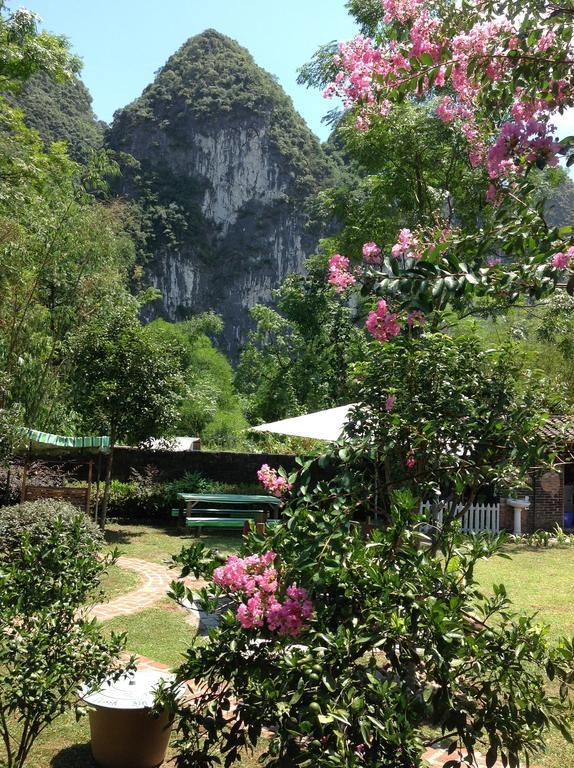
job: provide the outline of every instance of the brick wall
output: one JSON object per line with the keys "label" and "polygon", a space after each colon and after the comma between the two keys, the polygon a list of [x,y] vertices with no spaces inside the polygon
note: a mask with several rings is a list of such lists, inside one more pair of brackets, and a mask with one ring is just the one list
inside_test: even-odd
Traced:
{"label": "brick wall", "polygon": [[564,478],[563,469],[557,472],[543,472],[534,476],[534,498],[530,510],[528,525],[528,532],[540,529],[551,530],[557,524],[562,527],[564,523],[563,515],[564,503]]}
{"label": "brick wall", "polygon": [[[236,484],[258,484],[256,473],[262,464],[266,463],[275,468],[282,466],[289,472],[295,469],[295,457],[291,455],[200,451],[176,452],[118,447],[114,449],[113,471],[113,479],[128,481],[132,468],[141,473],[148,464],[159,470],[158,481],[167,481],[177,479],[187,472],[195,472],[211,480]],[[87,476],[87,461],[94,460],[94,480],[98,457],[97,452],[86,450],[41,449],[33,453],[33,457],[52,462],[79,462],[74,474],[78,479],[85,480]],[[105,455],[102,459],[102,475],[105,468]]]}

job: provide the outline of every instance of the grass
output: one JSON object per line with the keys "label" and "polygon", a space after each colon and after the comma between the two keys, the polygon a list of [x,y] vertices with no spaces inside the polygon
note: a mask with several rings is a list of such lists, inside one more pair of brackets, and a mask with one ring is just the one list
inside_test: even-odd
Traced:
{"label": "grass", "polygon": [[[159,563],[163,563],[171,558],[171,556],[180,552],[182,548],[196,540],[193,534],[184,529],[178,529],[175,524],[163,526],[139,525],[132,523],[116,523],[107,525],[106,534],[106,540],[110,547],[117,546],[123,555]],[[241,544],[241,533],[233,534],[223,535],[202,536],[200,540],[210,547],[216,548],[227,554],[237,552]]]}
{"label": "grass", "polygon": [[560,635],[574,636],[574,547],[532,548],[521,546],[508,546],[505,551],[511,556],[510,560],[497,557],[478,564],[476,575],[485,588],[497,583],[503,583],[516,608],[520,611],[528,613],[538,612],[539,620],[549,626],[551,638],[555,639]]}
{"label": "grass", "polygon": [[[521,546],[508,546],[505,551],[511,556],[511,560],[495,557],[478,565],[476,575],[486,589],[494,583],[503,583],[517,610],[526,613],[537,613],[540,621],[549,626],[549,638],[554,641],[561,635],[574,636],[574,547],[532,548]],[[574,765],[574,746],[566,742],[555,728],[548,733],[546,753],[535,758],[534,763],[541,768],[563,768]]]}
{"label": "grass", "polygon": [[122,594],[135,590],[141,585],[142,581],[141,577],[133,571],[129,570],[114,565],[109,567],[101,580],[101,588],[104,592],[108,600],[110,600]]}
{"label": "grass", "polygon": [[195,629],[186,619],[185,613],[167,598],[151,608],[129,615],[117,617],[105,623],[106,628],[119,632],[128,632],[128,638],[127,647],[129,651],[155,660],[173,667],[181,663],[184,652],[189,646],[195,634]]}

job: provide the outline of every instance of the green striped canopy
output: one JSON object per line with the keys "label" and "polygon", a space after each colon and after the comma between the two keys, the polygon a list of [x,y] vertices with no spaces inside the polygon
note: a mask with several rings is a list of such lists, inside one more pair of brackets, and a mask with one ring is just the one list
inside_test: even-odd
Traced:
{"label": "green striped canopy", "polygon": [[29,439],[35,442],[62,447],[75,448],[108,448],[110,445],[110,436],[89,436],[75,437],[56,435],[27,428],[26,433]]}

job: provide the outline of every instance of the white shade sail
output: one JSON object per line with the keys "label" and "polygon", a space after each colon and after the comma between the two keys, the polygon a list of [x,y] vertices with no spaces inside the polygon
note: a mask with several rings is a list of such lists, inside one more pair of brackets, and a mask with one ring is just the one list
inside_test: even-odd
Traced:
{"label": "white shade sail", "polygon": [[356,404],[347,405],[282,420],[253,427],[250,431],[271,432],[288,435],[329,441],[334,442],[340,437],[349,414],[350,409]]}

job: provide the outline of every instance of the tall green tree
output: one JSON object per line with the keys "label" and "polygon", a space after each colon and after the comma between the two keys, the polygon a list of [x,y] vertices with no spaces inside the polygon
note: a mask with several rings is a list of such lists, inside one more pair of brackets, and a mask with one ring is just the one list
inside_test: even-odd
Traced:
{"label": "tall green tree", "polygon": [[239,433],[248,426],[243,413],[243,403],[235,388],[233,369],[224,355],[215,348],[212,339],[223,331],[222,319],[213,313],[206,313],[178,323],[170,323],[158,318],[147,326],[147,330],[160,344],[176,348],[185,385],[177,428],[180,434],[195,435],[210,443],[229,447],[239,437]]}
{"label": "tall green tree", "polygon": [[70,342],[73,371],[73,399],[81,418],[82,427],[110,434],[111,444],[107,462],[105,486],[99,521],[102,529],[106,522],[114,447],[119,440],[134,444],[151,437],[169,436],[177,423],[179,414],[178,409],[183,386],[176,350],[164,347],[139,321],[139,303],[134,299],[128,299],[96,315],[75,334]]}
{"label": "tall green tree", "polygon": [[[76,330],[107,302],[114,304],[127,290],[134,249],[125,231],[128,212],[120,203],[106,204],[106,176],[116,171],[104,154],[94,155],[85,166],[70,159],[63,144],[56,142],[46,149],[37,133],[26,126],[21,113],[0,96],[0,171],[3,181],[0,191],[0,368],[3,384],[0,390],[0,412],[18,412],[24,425],[51,431],[75,430],[80,422],[69,403],[70,373],[67,340],[70,333]],[[35,75],[67,82],[78,69],[78,60],[70,54],[65,39],[38,31],[36,15],[24,10],[11,13],[0,2],[0,37],[3,56],[0,65],[0,92],[17,94],[24,81]]]}

